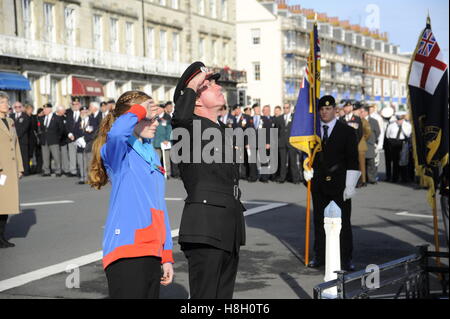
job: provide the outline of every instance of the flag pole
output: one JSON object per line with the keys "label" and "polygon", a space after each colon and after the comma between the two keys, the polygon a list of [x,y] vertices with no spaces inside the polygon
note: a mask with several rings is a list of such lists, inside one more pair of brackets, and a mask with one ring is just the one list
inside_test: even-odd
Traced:
{"label": "flag pole", "polygon": [[[436,252],[439,253],[440,251],[439,233],[438,218],[437,212],[436,193],[433,197],[433,205],[432,209],[433,215],[434,234],[434,238],[435,248]],[[436,263],[439,268],[441,265],[439,256],[436,256]],[[442,279],[442,274],[439,273],[438,275],[440,279],[441,281]]]}
{"label": "flag pole", "polygon": [[[311,84],[310,91],[310,102],[313,108],[314,115],[315,113],[316,115],[315,111],[317,104],[317,98],[316,94],[317,86],[317,79],[316,75],[317,69],[316,54],[314,48],[316,44],[315,31],[316,26],[317,22],[317,12],[315,15],[315,20],[313,28],[313,39],[309,39],[312,43],[310,50],[312,50],[312,60],[311,64],[312,68],[310,71],[313,76],[312,78],[313,80]],[[311,206],[311,179],[307,183],[307,203],[306,207],[305,236],[305,266],[308,266],[309,262],[310,233]],[[319,148],[318,145],[314,145],[314,147],[309,149],[313,151],[310,159],[307,164],[310,171],[312,168],[315,156]],[[316,117],[314,116],[314,135],[316,131]]]}
{"label": "flag pole", "polygon": [[307,197],[306,218],[306,223],[305,228],[306,226],[305,235],[305,266],[308,266],[309,262],[309,248],[310,242],[309,244],[310,238],[310,220],[311,200],[311,181],[310,179],[307,183]]}

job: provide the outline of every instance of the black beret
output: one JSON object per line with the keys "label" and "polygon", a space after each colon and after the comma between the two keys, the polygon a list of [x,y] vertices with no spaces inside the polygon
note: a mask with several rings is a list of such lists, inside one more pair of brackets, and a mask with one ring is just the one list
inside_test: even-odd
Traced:
{"label": "black beret", "polygon": [[361,108],[362,106],[362,105],[359,101],[355,101],[353,104],[353,109],[356,110]]}
{"label": "black beret", "polygon": [[44,108],[52,108],[53,107],[51,103],[46,103],[45,105],[44,103]]}
{"label": "black beret", "polygon": [[352,101],[350,100],[345,100],[344,103],[344,107],[347,106],[353,106]]}
{"label": "black beret", "polygon": [[86,106],[81,106],[80,109],[80,111],[87,110],[88,110],[88,107]]}
{"label": "black beret", "polygon": [[78,97],[74,97],[76,98],[73,98],[73,102],[80,102],[80,99]]}
{"label": "black beret", "polygon": [[166,106],[166,105],[162,103],[157,105],[161,108],[165,108]]}
{"label": "black beret", "polygon": [[240,106],[239,104],[235,104],[229,108],[232,110],[232,111],[237,109],[241,107]]}
{"label": "black beret", "polygon": [[[178,81],[178,83],[175,90],[174,97],[174,102],[176,103],[178,99],[183,93],[183,91],[187,86],[192,79],[201,72],[203,68],[206,68],[203,62],[198,61],[193,63],[192,63],[184,72]],[[220,77],[220,73],[216,73],[212,75],[208,78],[211,79],[218,80]]]}
{"label": "black beret", "polygon": [[335,107],[336,105],[334,97],[330,95],[327,95],[320,98],[318,107],[321,108],[319,107],[327,106],[331,106]]}

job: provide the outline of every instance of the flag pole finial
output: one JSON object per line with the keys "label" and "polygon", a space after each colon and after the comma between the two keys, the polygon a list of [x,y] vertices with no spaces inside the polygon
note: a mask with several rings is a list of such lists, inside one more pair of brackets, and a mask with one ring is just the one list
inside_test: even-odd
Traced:
{"label": "flag pole finial", "polygon": [[429,26],[431,27],[431,23],[430,12],[428,8],[427,18],[427,22],[426,20],[427,26]]}

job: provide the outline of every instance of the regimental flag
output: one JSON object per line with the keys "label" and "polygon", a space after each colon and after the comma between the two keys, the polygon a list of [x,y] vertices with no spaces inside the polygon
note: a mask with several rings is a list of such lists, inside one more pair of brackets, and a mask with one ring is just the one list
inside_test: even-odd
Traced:
{"label": "regimental flag", "polygon": [[449,140],[448,130],[449,112],[448,95],[449,91],[448,80],[448,67],[444,60],[443,54],[431,29],[429,17],[426,27],[421,34],[415,51],[412,57],[408,81],[409,99],[409,108],[414,129],[412,134],[414,154],[417,174],[423,178],[426,185],[429,189],[428,200],[430,204],[434,205],[435,188],[438,182],[440,168],[448,162]]}
{"label": "regimental flag", "polygon": [[308,158],[304,162],[312,164],[310,161],[312,157],[313,151],[320,151],[320,131],[319,118],[317,115],[317,107],[320,96],[320,42],[318,36],[317,24],[315,22],[313,30],[310,34],[310,51],[308,59],[308,65],[301,85],[292,123],[289,141],[291,145],[307,154]]}

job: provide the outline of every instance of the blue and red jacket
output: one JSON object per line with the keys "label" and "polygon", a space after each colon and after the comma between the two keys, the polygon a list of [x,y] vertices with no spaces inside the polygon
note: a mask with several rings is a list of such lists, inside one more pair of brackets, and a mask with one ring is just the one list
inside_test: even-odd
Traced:
{"label": "blue and red jacket", "polygon": [[165,180],[159,159],[150,142],[146,145],[135,145],[136,139],[132,136],[135,125],[146,116],[146,109],[140,105],[133,105],[128,112],[119,117],[114,123],[107,136],[106,142],[101,149],[101,157],[112,185],[108,215],[104,231],[103,246],[103,266],[106,270],[108,265],[119,259],[147,256],[154,256],[161,257],[162,263],[173,262],[172,249],[173,245],[168,215],[165,200]]}

